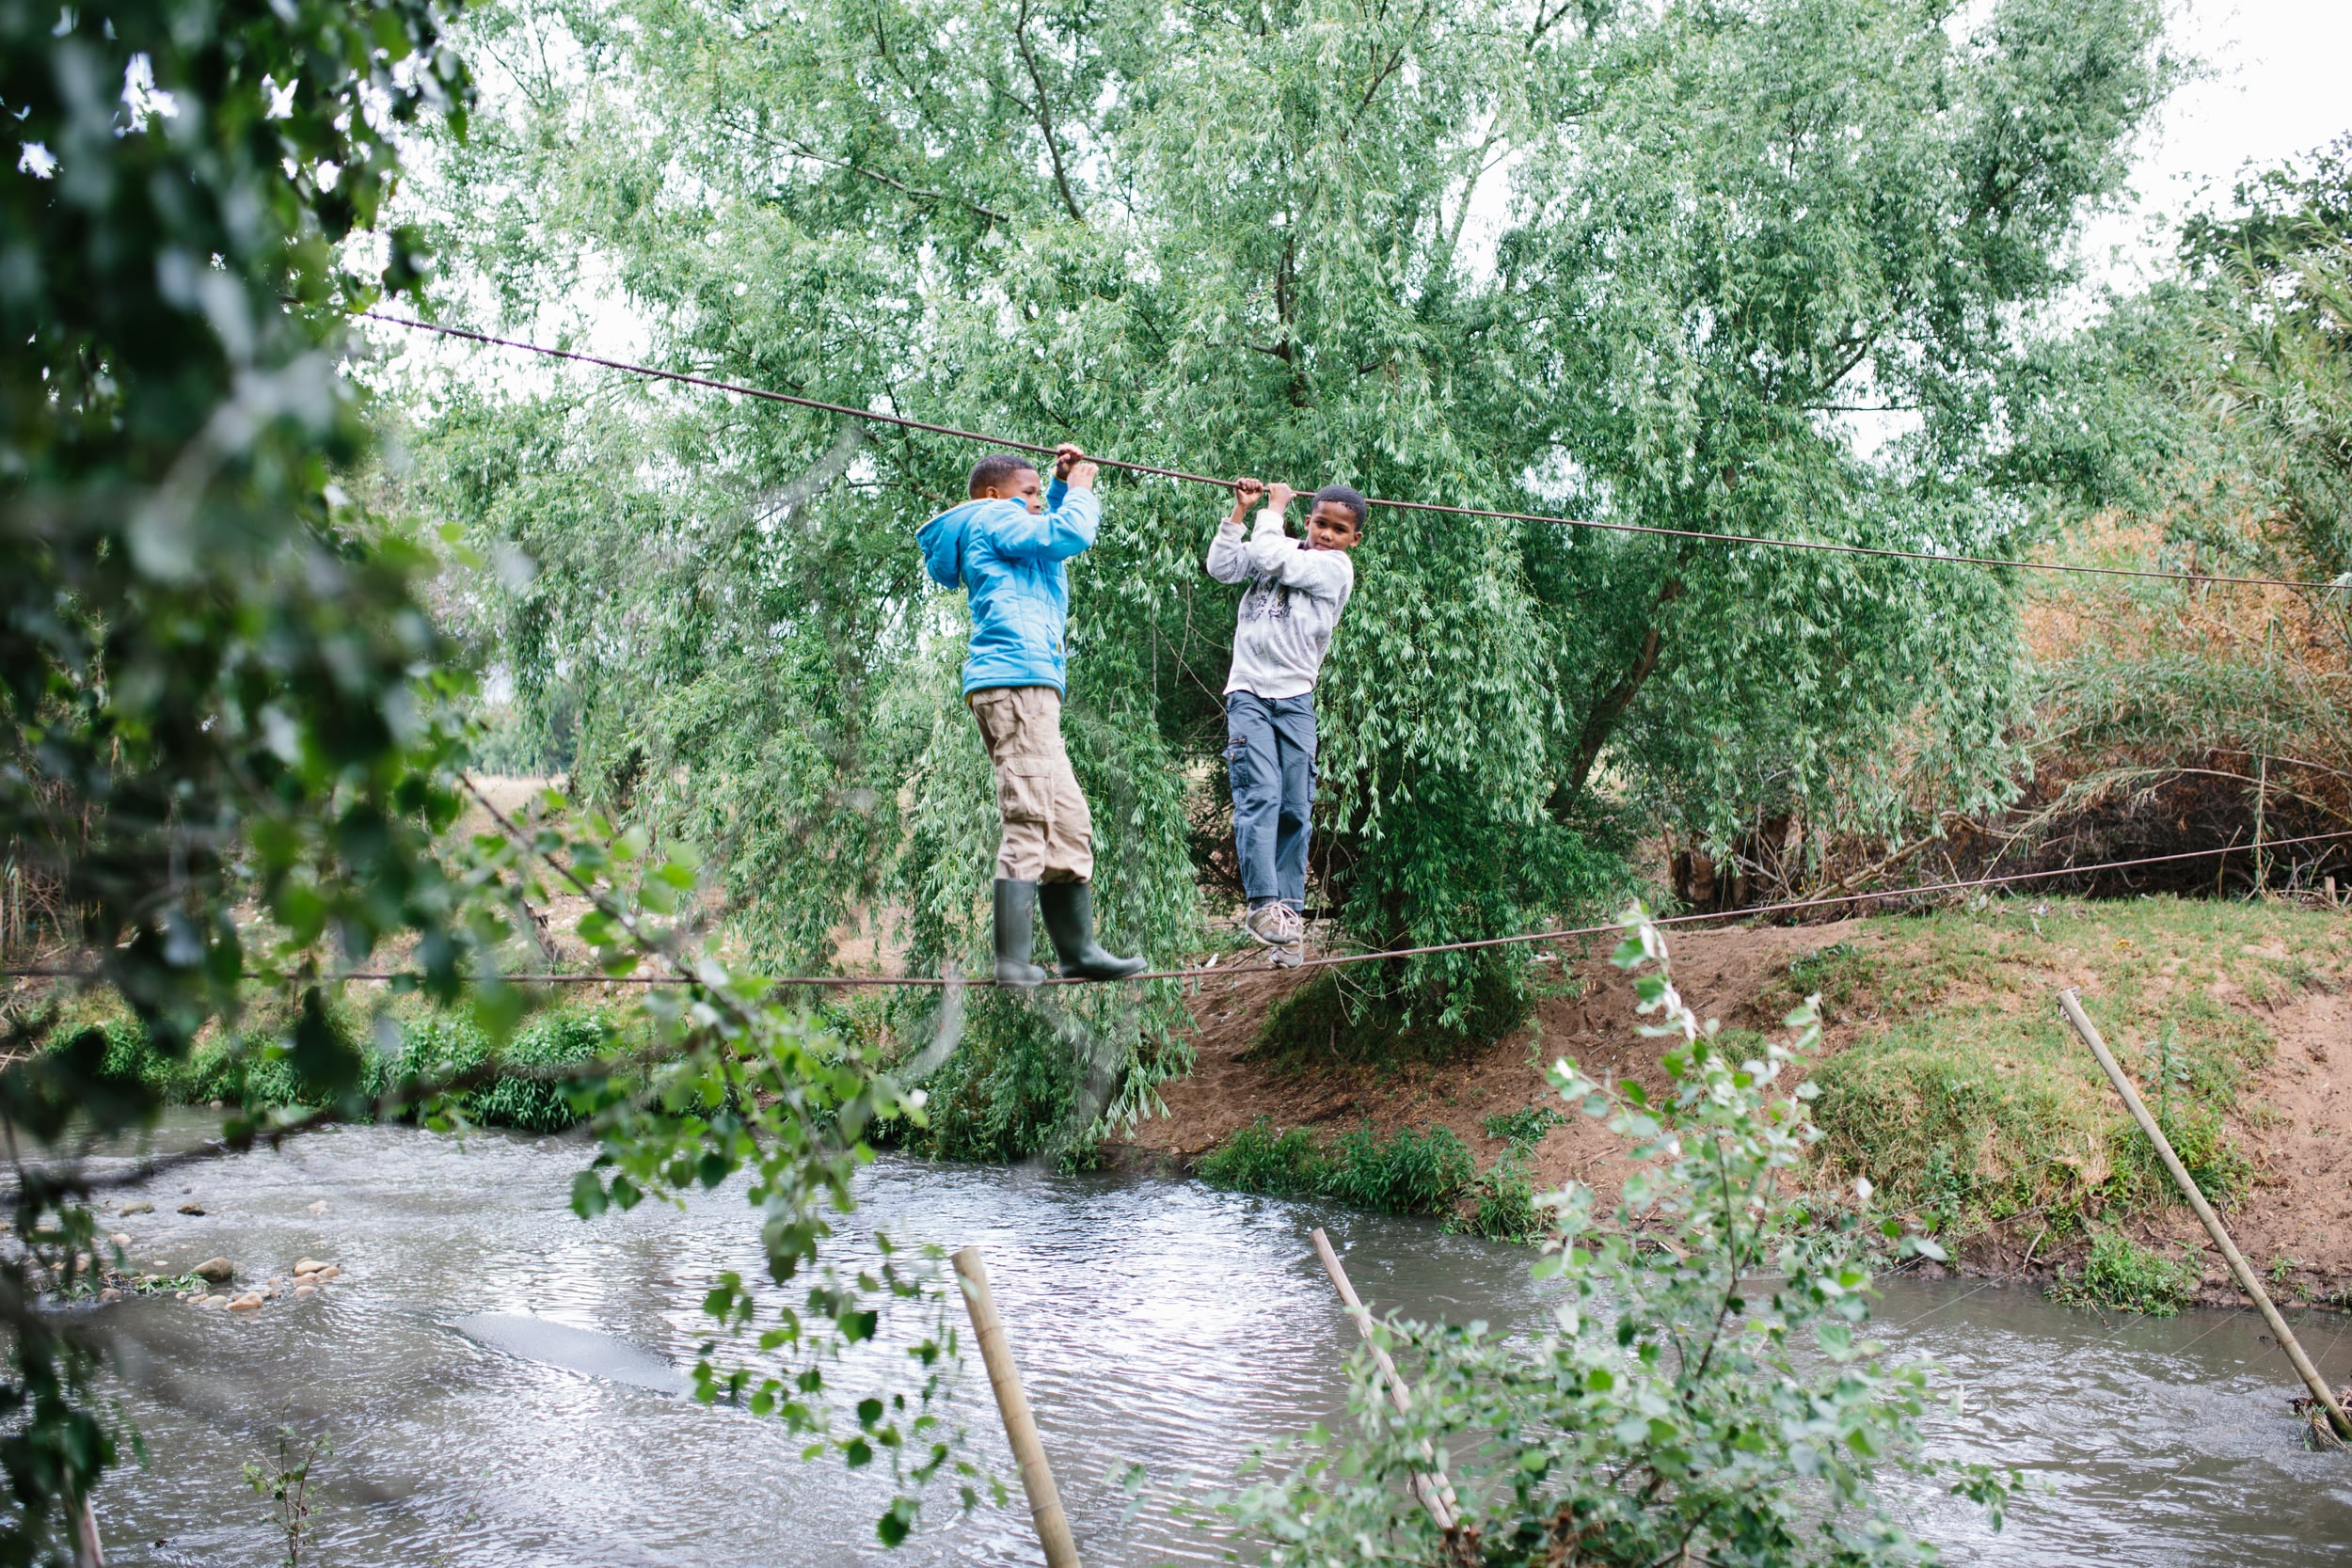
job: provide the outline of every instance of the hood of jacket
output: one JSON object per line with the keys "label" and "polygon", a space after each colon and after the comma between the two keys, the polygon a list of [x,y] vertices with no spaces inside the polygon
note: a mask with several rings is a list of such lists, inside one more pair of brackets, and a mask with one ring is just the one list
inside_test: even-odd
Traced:
{"label": "hood of jacket", "polygon": [[966,500],[933,517],[918,531],[917,541],[929,575],[943,587],[952,589],[964,585],[961,568],[964,543],[971,522],[981,511],[989,506],[1009,504],[1002,499],[985,498]]}

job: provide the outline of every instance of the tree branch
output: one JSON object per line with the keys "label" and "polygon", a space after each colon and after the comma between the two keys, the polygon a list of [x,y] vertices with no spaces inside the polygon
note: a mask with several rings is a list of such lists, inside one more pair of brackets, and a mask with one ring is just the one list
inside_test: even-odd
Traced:
{"label": "tree branch", "polygon": [[1015,26],[1016,44],[1037,96],[1034,111],[1046,143],[1057,186],[1073,219],[1083,224],[1085,219],[1069,182],[1051,113],[1048,94],[1026,34],[1029,18],[1028,6],[1025,0]]}
{"label": "tree branch", "polygon": [[1670,577],[1660,592],[1634,664],[1594,708],[1580,737],[1576,763],[1565,794],[1571,796],[1582,792],[1601,750],[1645,681],[1655,670],[1662,646],[1662,633],[1654,612],[1682,597],[1686,587],[1679,578]]}
{"label": "tree branch", "polygon": [[854,173],[885,185],[917,200],[953,202],[994,223],[1010,223],[1006,214],[955,193],[923,189],[865,165],[823,153],[794,138],[780,138],[751,132],[755,138],[806,159]]}

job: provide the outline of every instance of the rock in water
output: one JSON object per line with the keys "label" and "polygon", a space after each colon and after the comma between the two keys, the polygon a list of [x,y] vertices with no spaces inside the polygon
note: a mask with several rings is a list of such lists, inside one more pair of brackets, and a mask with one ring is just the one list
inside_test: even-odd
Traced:
{"label": "rock in water", "polygon": [[319,1260],[306,1258],[297,1261],[294,1267],[294,1273],[297,1275],[310,1275],[326,1269],[331,1265]]}
{"label": "rock in water", "polygon": [[235,1266],[228,1259],[215,1257],[198,1264],[192,1272],[209,1282],[216,1284],[225,1282],[234,1276]]}
{"label": "rock in water", "polygon": [[138,1200],[123,1204],[117,1212],[125,1217],[137,1214],[151,1213],[154,1207],[151,1201],[144,1200]]}
{"label": "rock in water", "polygon": [[668,1394],[684,1395],[691,1390],[691,1380],[660,1354],[628,1341],[530,1315],[484,1313],[456,1319],[449,1325],[479,1344],[520,1358],[549,1365],[584,1375]]}
{"label": "rock in water", "polygon": [[308,1206],[307,1212],[314,1216],[323,1215],[326,1212],[327,1205],[325,1200],[318,1200]]}
{"label": "rock in water", "polygon": [[191,1201],[179,1206],[178,1212],[184,1215],[202,1216],[207,1212],[201,1205]]}

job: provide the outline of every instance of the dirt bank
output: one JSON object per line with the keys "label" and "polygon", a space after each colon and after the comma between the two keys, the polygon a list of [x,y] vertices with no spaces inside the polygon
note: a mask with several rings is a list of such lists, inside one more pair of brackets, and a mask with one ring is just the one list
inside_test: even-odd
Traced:
{"label": "dirt bank", "polygon": [[[2089,905],[2007,901],[1925,917],[1892,916],[1813,927],[1694,931],[1670,935],[1676,980],[1698,1010],[1738,1030],[1767,1031],[1809,990],[1824,994],[1824,1046],[1815,1062],[1828,1167],[1841,1180],[1865,1173],[1908,1212],[1955,1242],[1961,1268],[1990,1274],[2043,1273],[2076,1262],[2093,1228],[2118,1228],[2149,1245],[2202,1243],[2195,1218],[2145,1178],[2122,1172],[2135,1134],[2087,1054],[2058,1020],[2054,992],[2076,985],[2153,1100],[2163,1080],[2174,1103],[2208,1112],[2244,1164],[2225,1215],[2242,1249],[2288,1298],[2352,1304],[2352,922],[2335,911],[2151,899]],[[1313,974],[1249,968],[1204,983],[1193,1005],[1198,1069],[1164,1090],[1169,1116],[1145,1122],[1117,1152],[1124,1163],[1184,1169],[1258,1117],[1331,1135],[1351,1128],[1449,1127],[1489,1166],[1508,1147],[1484,1130],[1488,1116],[1553,1102],[1542,1070],[1558,1056],[1659,1089],[1658,1044],[1637,1034],[1630,982],[1596,945],[1554,973],[1530,1023],[1499,1042],[1442,1063],[1277,1058],[1258,1047],[1268,1008]],[[1612,1199],[1629,1164],[1608,1132],[1578,1116],[1543,1137],[1534,1160],[1540,1186],[1578,1177]],[[2217,1257],[2208,1259],[2206,1295],[2234,1301]]]}

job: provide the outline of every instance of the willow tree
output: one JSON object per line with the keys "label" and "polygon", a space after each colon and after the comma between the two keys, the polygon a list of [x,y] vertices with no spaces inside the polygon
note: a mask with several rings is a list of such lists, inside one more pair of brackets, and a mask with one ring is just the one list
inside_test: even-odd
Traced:
{"label": "willow tree", "polygon": [[[2145,290],[2111,299],[2097,320],[2046,348],[2029,396],[2016,399],[2018,442],[2006,460],[2044,485],[2055,510],[2094,544],[2117,534],[2202,569],[2311,584],[2253,590],[2149,582],[2094,604],[2060,599],[2054,621],[2065,632],[2038,673],[2037,710],[2069,788],[2054,808],[2081,808],[2081,831],[2115,854],[2150,853],[2180,843],[2292,838],[2352,825],[2352,137],[2245,180],[2228,207],[2190,216],[2171,266]],[[2308,885],[2344,869],[2344,846],[2329,844],[2233,863],[2230,876]],[[2183,883],[2210,886],[2217,868],[2201,867]]]}
{"label": "willow tree", "polygon": [[[1989,462],[2024,321],[2066,280],[2070,239],[2165,82],[2153,0],[2003,0],[1973,22],[1943,0],[1796,0],[1110,7],[1081,0],[515,0],[476,23],[490,103],[430,196],[446,245],[508,318],[593,331],[624,294],[662,362],[790,391],[1205,471],[1352,483],[1369,494],[1688,531],[1676,539],[1375,508],[1324,683],[1321,886],[1355,936],[1382,944],[1497,935],[1584,903],[1615,879],[1629,811],[1718,842],[1772,810],[1878,832],[2005,790],[2020,681],[2013,586],[2002,574],[1709,542],[1724,532],[1993,554],[2031,546],[2030,522]],[[527,690],[562,684],[585,708],[579,775],[728,840],[746,927],[812,959],[848,909],[895,889],[913,906],[918,959],[966,956],[992,835],[979,755],[948,683],[961,610],[920,586],[913,529],[960,490],[971,448],[760,405],[580,380],[536,395],[458,393],[421,412],[414,444],[450,509],[540,562],[530,589],[492,607]],[[1220,496],[1161,482],[1111,483],[1103,542],[1073,565],[1072,733],[1099,815],[1110,926],[1165,955],[1197,910],[1192,873],[1216,840],[1214,772],[1232,600],[1199,567]],[[1476,1028],[1508,1016],[1511,959],[1486,955],[1402,964],[1374,982],[1391,1008]]]}

